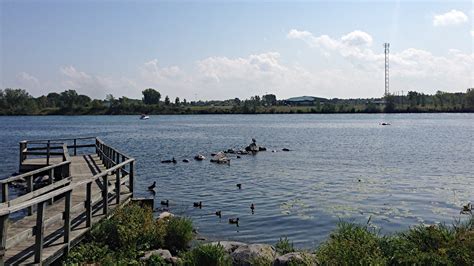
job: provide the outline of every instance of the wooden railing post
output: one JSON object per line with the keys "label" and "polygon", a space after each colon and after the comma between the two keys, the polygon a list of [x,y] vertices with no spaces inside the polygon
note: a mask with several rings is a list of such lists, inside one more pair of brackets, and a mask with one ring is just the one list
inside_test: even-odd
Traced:
{"label": "wooden railing post", "polygon": [[68,253],[70,249],[70,242],[71,222],[71,214],[70,216],[71,210],[71,197],[72,191],[68,191],[65,195],[65,202],[64,221],[64,241],[66,245],[65,252]]}
{"label": "wooden railing post", "polygon": [[23,162],[26,158],[26,154],[25,156],[24,151],[26,150],[27,146],[27,141],[22,141],[19,143],[20,147],[19,155],[20,159],[19,162],[20,166],[21,166]]}
{"label": "wooden railing post", "polygon": [[129,178],[129,189],[132,195],[132,199],[133,198],[134,186],[134,161],[132,161],[131,163],[130,161]]}
{"label": "wooden railing post", "polygon": [[108,214],[108,175],[104,175],[103,178],[102,199],[103,197],[103,213],[106,217]]}
{"label": "wooden railing post", "polygon": [[46,165],[49,165],[50,159],[50,140],[48,140],[47,143],[47,161]]}
{"label": "wooden railing post", "polygon": [[8,226],[9,214],[5,214],[7,215],[0,216],[0,265],[5,265],[4,261],[4,257],[6,250],[6,246],[7,232]]}
{"label": "wooden railing post", "polygon": [[88,184],[87,182],[86,193],[86,200],[85,204],[86,208],[86,227],[91,227],[92,223],[92,184],[90,181]]}
{"label": "wooden railing post", "polygon": [[9,187],[8,183],[2,183],[2,202],[7,202],[9,197]]}
{"label": "wooden railing post", "polygon": [[37,206],[37,215],[35,231],[35,247],[34,245],[35,251],[34,262],[41,265],[43,248],[44,232],[44,203],[46,202],[39,202]]}
{"label": "wooden railing post", "polygon": [[77,146],[76,148],[77,142],[75,138],[74,140],[74,156],[78,155],[77,154]]}
{"label": "wooden railing post", "polygon": [[[49,172],[49,185],[52,185],[54,182],[54,168],[51,168]],[[52,198],[48,200],[48,204],[51,205],[53,204],[54,199]]]}
{"label": "wooden railing post", "polygon": [[121,173],[120,169],[118,169],[115,171],[116,179],[116,189],[115,187],[116,193],[116,203],[117,205],[120,204],[120,200],[121,184],[121,177],[120,173]]}
{"label": "wooden railing post", "polygon": [[[27,186],[26,188],[26,192],[29,193],[33,191],[33,176],[28,176],[26,179]],[[33,208],[34,207],[30,206],[28,207],[27,208],[27,215],[32,215],[33,213]]]}

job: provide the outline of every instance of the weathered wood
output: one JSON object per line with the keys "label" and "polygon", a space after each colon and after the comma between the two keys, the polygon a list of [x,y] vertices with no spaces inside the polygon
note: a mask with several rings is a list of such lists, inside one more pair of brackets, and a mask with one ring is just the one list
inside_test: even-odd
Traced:
{"label": "weathered wood", "polygon": [[132,193],[132,197],[133,197],[134,189],[134,161],[132,161],[131,163],[130,161],[129,178],[129,184],[130,192]]}
{"label": "weathered wood", "polygon": [[53,165],[47,166],[22,174],[10,177],[6,179],[0,180],[0,183],[10,183],[25,178],[29,176],[36,175],[43,172],[47,172],[51,169],[55,168],[59,168],[63,166],[72,163],[68,161],[66,161]]}
{"label": "weathered wood", "polygon": [[20,156],[19,160],[20,168],[23,162],[26,158],[26,155],[24,155],[24,151],[26,150],[27,146],[27,141],[21,141],[19,144],[20,148],[19,146],[19,158]]}
{"label": "weathered wood", "polygon": [[103,214],[107,215],[108,213],[108,176],[106,175],[102,177],[103,179],[103,190],[102,194],[103,202]]}
{"label": "weathered wood", "polygon": [[47,163],[45,164],[49,165],[50,157],[50,140],[48,140],[47,147]]}
{"label": "weathered wood", "polygon": [[91,183],[87,183],[86,194],[86,199],[85,203],[86,211],[86,227],[91,227],[92,223],[92,183],[90,182]]}
{"label": "weathered wood", "polygon": [[6,247],[7,232],[8,226],[8,220],[9,216],[8,214],[6,215],[0,216],[0,261],[0,265],[4,266],[4,258]]}
{"label": "weathered wood", "polygon": [[[9,206],[13,206],[17,204],[19,204],[33,198],[41,195],[45,193],[53,190],[59,187],[66,185],[70,183],[72,179],[71,178],[67,178],[56,182],[52,184],[41,188],[11,200],[8,203]],[[53,199],[52,198],[47,200],[50,205]]]}
{"label": "weathered wood", "polygon": [[65,197],[65,202],[64,221],[64,241],[66,245],[65,252],[68,253],[70,248],[70,243],[71,223],[71,191],[67,191]]}
{"label": "weathered wood", "polygon": [[39,202],[37,206],[37,214],[35,236],[35,253],[34,262],[40,264],[42,259],[43,248],[44,234],[44,224],[43,226],[44,218],[44,212],[45,202]]}
{"label": "weathered wood", "polygon": [[119,204],[120,202],[120,194],[121,182],[120,184],[121,178],[120,173],[121,173],[120,169],[117,169],[115,172],[116,179],[115,186],[116,200],[116,204]]}
{"label": "weathered wood", "polygon": [[9,197],[9,187],[8,183],[2,183],[2,202],[7,202]]}
{"label": "weathered wood", "polygon": [[[29,193],[33,191],[33,176],[28,176],[26,179],[27,188],[26,189],[27,193]],[[33,211],[33,206],[29,206],[27,210],[28,210],[28,215],[32,215]]]}
{"label": "weathered wood", "polygon": [[77,154],[77,139],[74,139],[74,156],[78,155]]}

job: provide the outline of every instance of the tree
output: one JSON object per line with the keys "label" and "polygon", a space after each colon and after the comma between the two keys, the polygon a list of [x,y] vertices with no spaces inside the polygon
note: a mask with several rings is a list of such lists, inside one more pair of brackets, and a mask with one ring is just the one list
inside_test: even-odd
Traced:
{"label": "tree", "polygon": [[241,100],[238,98],[236,98],[233,100],[234,104],[234,105],[239,106],[241,104]]}
{"label": "tree", "polygon": [[165,99],[164,103],[165,101],[165,105],[169,105],[170,104],[170,100],[168,96],[166,96]]}
{"label": "tree", "polygon": [[396,111],[395,110],[395,97],[392,95],[386,95],[385,98],[385,106],[384,111],[388,113]]}
{"label": "tree", "polygon": [[187,105],[187,100],[185,99],[183,99],[183,105]]}
{"label": "tree", "polygon": [[161,98],[161,94],[157,91],[151,88],[149,88],[142,91],[143,97],[142,99],[143,103],[148,105],[155,104],[159,104],[159,102]]}
{"label": "tree", "polygon": [[466,102],[469,107],[473,110],[474,110],[474,88],[471,88],[467,90],[465,97]]}
{"label": "tree", "polygon": [[273,94],[265,94],[267,95],[263,95],[262,98],[263,102],[267,104],[268,105],[275,105],[277,101],[277,99],[275,95]]}
{"label": "tree", "polygon": [[180,104],[180,100],[179,97],[176,97],[175,100],[175,104],[178,105]]}
{"label": "tree", "polygon": [[69,108],[69,109],[73,108],[76,104],[78,100],[78,95],[76,91],[74,90],[66,90],[60,94],[60,106],[64,108]]}

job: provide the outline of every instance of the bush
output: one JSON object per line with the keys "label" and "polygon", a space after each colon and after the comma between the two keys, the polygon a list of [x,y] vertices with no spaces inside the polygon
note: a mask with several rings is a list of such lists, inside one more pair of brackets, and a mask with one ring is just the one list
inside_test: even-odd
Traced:
{"label": "bush", "polygon": [[170,251],[175,253],[181,250],[185,250],[187,248],[188,244],[193,238],[193,231],[192,222],[190,219],[181,217],[173,217],[169,219],[166,225],[166,234],[164,238],[165,247],[169,249]]}
{"label": "bush", "polygon": [[382,264],[386,264],[386,260],[380,247],[378,235],[374,232],[369,230],[367,227],[344,222],[340,222],[335,232],[332,233],[327,241],[320,246],[316,253],[317,258],[321,263],[333,265],[338,264],[358,264],[365,265],[374,264],[378,265]]}
{"label": "bush", "polygon": [[80,263],[89,263],[87,264],[96,263],[100,263],[108,254],[112,252],[108,247],[99,243],[93,242],[88,243],[80,244],[70,251],[66,260],[65,259],[65,264],[68,265]]}
{"label": "bush", "polygon": [[157,255],[151,255],[149,259],[146,264],[148,266],[171,266],[171,264],[166,262],[161,256]]}
{"label": "bush", "polygon": [[283,255],[288,253],[295,252],[295,249],[292,242],[291,243],[287,237],[283,238],[279,238],[281,239],[276,243],[275,248],[278,253]]}
{"label": "bush", "polygon": [[184,265],[195,266],[203,265],[210,266],[223,266],[232,265],[232,259],[227,253],[223,246],[219,244],[217,245],[205,244],[207,245],[202,245],[195,248],[188,252],[183,255],[184,259]]}
{"label": "bush", "polygon": [[162,230],[159,230],[154,219],[152,210],[148,208],[143,208],[135,204],[128,204],[127,206],[117,209],[112,217],[99,223],[91,232],[92,239],[97,242],[107,243],[112,250],[123,250],[127,249],[140,250],[144,250],[158,247],[163,245],[163,239]]}

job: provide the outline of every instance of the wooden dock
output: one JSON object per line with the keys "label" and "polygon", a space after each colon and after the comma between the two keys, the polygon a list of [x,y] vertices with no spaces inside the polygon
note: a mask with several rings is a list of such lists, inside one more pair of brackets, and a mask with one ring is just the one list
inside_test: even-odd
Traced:
{"label": "wooden dock", "polygon": [[[110,215],[112,210],[128,202],[133,197],[134,159],[129,157],[106,144],[97,138],[70,139],[35,141],[24,141],[20,143],[20,171],[26,173],[0,180],[2,192],[0,207],[0,265],[37,264],[43,264],[48,265],[69,252],[70,248],[77,244],[90,229],[93,224]],[[19,184],[24,184],[25,193],[15,198],[9,198],[9,192]],[[78,154],[79,149],[88,149],[94,151]],[[18,212],[19,219],[14,220],[9,217]],[[44,185],[39,187],[38,180]],[[71,156],[69,149],[73,151]]]}

